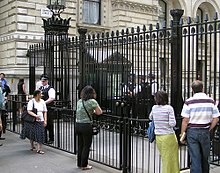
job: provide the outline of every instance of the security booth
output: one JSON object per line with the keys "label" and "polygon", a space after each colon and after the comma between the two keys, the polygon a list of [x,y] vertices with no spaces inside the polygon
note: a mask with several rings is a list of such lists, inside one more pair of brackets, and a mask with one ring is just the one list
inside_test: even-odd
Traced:
{"label": "security booth", "polygon": [[131,71],[131,63],[119,53],[118,52],[114,52],[113,54],[106,58],[101,61],[96,58],[95,55],[90,52],[91,53],[86,53],[85,59],[84,70],[83,68],[84,74],[84,86],[86,85],[90,85],[96,90],[97,96],[97,100],[107,112],[111,112],[114,114],[118,115],[122,115],[122,107],[126,107],[125,92],[123,92],[123,89],[124,85],[128,83],[128,79]]}
{"label": "security booth", "polygon": [[121,116],[124,114],[128,106],[126,98],[126,93],[124,90],[125,85],[127,85],[129,77],[131,70],[131,62],[120,54],[119,52],[114,52],[112,55],[105,59],[104,59],[103,63],[99,64],[99,75],[103,77],[99,79],[101,79],[99,82],[100,90],[100,97],[101,95],[100,101],[103,106],[104,104],[108,111],[113,113],[114,114]]}

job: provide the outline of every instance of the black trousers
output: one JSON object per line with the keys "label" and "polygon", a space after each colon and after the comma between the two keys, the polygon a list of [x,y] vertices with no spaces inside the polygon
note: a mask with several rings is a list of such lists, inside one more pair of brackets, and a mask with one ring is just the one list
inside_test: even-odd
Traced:
{"label": "black trousers", "polygon": [[90,123],[76,123],[76,132],[78,136],[78,145],[77,162],[77,166],[80,167],[86,167],[88,165],[88,161],[89,153],[92,142],[92,127]]}
{"label": "black trousers", "polygon": [[49,139],[50,141],[54,141],[54,126],[53,122],[55,115],[54,116],[54,111],[52,109],[48,109],[47,116],[47,126],[45,128],[45,142],[46,142],[48,141],[47,136],[47,130],[49,133]]}
{"label": "black trousers", "polygon": [[2,122],[2,131],[0,131],[0,137],[3,135],[1,134],[6,132],[6,123],[7,125],[6,118],[6,114],[5,116],[6,111],[4,110],[0,110],[0,114]]}

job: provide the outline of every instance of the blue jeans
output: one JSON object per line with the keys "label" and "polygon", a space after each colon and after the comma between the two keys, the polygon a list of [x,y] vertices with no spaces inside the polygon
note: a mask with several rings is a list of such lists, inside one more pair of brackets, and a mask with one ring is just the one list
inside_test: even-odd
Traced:
{"label": "blue jeans", "polygon": [[208,129],[196,128],[191,128],[187,129],[187,140],[189,152],[189,154],[191,158],[191,164],[190,173],[209,173],[209,164],[210,146],[210,134]]}

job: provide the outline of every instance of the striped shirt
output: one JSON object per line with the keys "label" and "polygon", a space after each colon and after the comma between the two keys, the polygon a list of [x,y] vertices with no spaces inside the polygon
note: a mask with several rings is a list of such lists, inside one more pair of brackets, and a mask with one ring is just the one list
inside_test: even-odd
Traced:
{"label": "striped shirt", "polygon": [[195,93],[194,96],[186,100],[183,107],[181,115],[185,118],[189,118],[189,124],[188,124],[190,128],[209,128],[211,124],[213,118],[219,117],[219,112],[214,100],[206,95],[206,94],[201,92],[199,93]]}
{"label": "striped shirt", "polygon": [[150,120],[154,120],[155,126],[155,134],[158,135],[172,134],[175,133],[173,127],[175,127],[176,123],[176,121],[174,113],[173,107],[169,105],[154,105],[150,114],[149,117]]}

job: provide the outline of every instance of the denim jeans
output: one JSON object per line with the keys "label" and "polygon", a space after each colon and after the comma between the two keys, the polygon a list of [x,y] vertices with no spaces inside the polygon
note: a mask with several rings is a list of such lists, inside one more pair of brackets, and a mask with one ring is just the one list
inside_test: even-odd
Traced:
{"label": "denim jeans", "polygon": [[208,129],[196,128],[190,128],[188,129],[187,130],[187,140],[189,152],[191,159],[191,164],[190,173],[209,173],[209,164],[210,146],[210,134]]}

